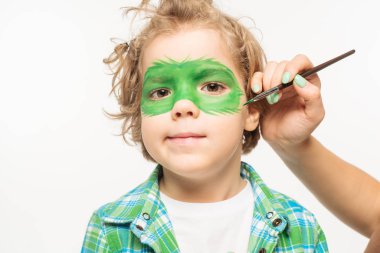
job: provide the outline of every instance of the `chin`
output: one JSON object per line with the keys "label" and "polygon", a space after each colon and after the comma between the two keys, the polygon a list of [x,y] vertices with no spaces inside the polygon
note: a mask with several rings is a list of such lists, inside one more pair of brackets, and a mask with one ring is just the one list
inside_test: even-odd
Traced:
{"label": "chin", "polygon": [[206,173],[211,169],[212,161],[205,159],[205,157],[197,157],[186,155],[188,156],[181,156],[179,157],[177,156],[175,161],[168,161],[165,163],[161,163],[162,166],[174,173],[179,175],[188,177],[195,176],[197,175]]}

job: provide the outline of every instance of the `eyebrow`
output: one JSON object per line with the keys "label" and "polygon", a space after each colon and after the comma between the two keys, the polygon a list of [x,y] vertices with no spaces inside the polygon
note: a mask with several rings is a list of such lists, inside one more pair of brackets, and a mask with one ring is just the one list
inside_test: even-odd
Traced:
{"label": "eyebrow", "polygon": [[173,80],[172,76],[168,76],[162,75],[164,76],[158,76],[148,77],[145,79],[151,81],[149,82],[158,83],[165,83],[169,82]]}
{"label": "eyebrow", "polygon": [[[204,62],[204,64],[195,68],[194,72],[192,74],[192,78],[194,81],[198,81],[208,76],[213,75],[221,74],[230,79],[235,81],[235,75],[228,67],[212,58],[205,59],[201,58],[194,60],[188,60],[186,59],[180,62],[176,61],[172,59],[165,60],[161,60],[154,62],[154,65],[148,68],[155,72],[157,71],[160,72],[164,69],[171,66],[176,65],[188,64],[199,60]],[[171,82],[175,79],[173,76],[164,74],[161,73],[159,76],[145,76],[145,80],[149,80],[149,82],[158,83],[167,83]]]}
{"label": "eyebrow", "polygon": [[224,73],[222,74],[227,74],[229,78],[233,79],[233,74],[229,71],[223,66],[209,66],[205,67],[201,67],[195,71],[193,79],[197,81],[207,76],[213,75],[215,74],[219,74],[222,72]]}

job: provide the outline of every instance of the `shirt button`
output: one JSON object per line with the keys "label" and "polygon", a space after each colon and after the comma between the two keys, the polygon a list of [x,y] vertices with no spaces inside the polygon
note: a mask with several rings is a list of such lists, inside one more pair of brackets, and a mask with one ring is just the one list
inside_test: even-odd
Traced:
{"label": "shirt button", "polygon": [[149,220],[150,219],[150,215],[147,213],[143,213],[143,216],[145,220]]}
{"label": "shirt button", "polygon": [[145,230],[144,229],[141,225],[136,225],[136,228],[140,230],[141,231]]}
{"label": "shirt button", "polygon": [[282,220],[278,218],[276,219],[272,222],[273,227],[274,226],[275,227],[279,226],[282,222]]}
{"label": "shirt button", "polygon": [[266,249],[265,248],[261,248],[259,251],[259,253],[266,253]]}
{"label": "shirt button", "polygon": [[266,218],[269,219],[273,217],[273,212],[269,212],[266,214]]}

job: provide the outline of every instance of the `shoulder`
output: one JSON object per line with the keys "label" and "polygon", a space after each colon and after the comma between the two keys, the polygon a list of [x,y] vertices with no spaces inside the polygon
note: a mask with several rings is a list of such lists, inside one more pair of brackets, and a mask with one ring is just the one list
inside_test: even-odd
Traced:
{"label": "shoulder", "polygon": [[144,194],[146,193],[146,183],[144,182],[139,185],[117,199],[111,202],[109,202],[99,207],[94,213],[100,219],[106,222],[114,222],[119,223],[126,222],[130,221],[134,219],[136,214],[141,210],[144,204],[145,200]]}
{"label": "shoulder", "polygon": [[[113,252],[121,252],[121,249],[128,249],[128,252],[135,252],[135,247],[145,248],[141,245],[138,237],[134,236],[131,228],[131,224],[136,218],[143,206],[144,192],[145,187],[143,183],[133,189],[126,194],[113,201],[101,206],[101,207],[94,211],[88,224],[86,233],[82,248],[82,252],[91,253],[100,252],[104,253]],[[151,252],[147,250],[146,252]]]}
{"label": "shoulder", "polygon": [[294,244],[294,247],[302,245],[303,248],[305,245],[316,252],[328,252],[328,248],[326,239],[325,235],[316,218],[314,214],[293,199],[286,195],[272,190],[275,199],[282,210],[284,215],[287,220],[287,234],[291,240]]}
{"label": "shoulder", "polygon": [[280,206],[284,213],[288,218],[288,222],[292,223],[297,222],[298,224],[301,220],[303,222],[302,223],[312,227],[317,227],[318,223],[316,218],[314,214],[307,209],[295,200],[288,196],[282,193],[272,190],[273,195],[275,200],[279,206]]}
{"label": "shoulder", "polygon": [[317,252],[328,252],[328,249],[326,240],[325,235],[321,227],[314,214],[300,204],[295,200],[284,194],[272,190],[275,198],[283,213],[281,214],[286,217],[287,223],[287,234],[294,240],[299,241],[299,238],[303,238],[304,242],[308,242],[309,246],[319,250],[321,250]]}
{"label": "shoulder", "polygon": [[284,217],[290,217],[289,220],[302,220],[302,222],[306,222],[307,224],[312,225],[317,224],[315,217],[312,213],[293,199],[286,195],[274,190],[267,186],[252,166],[242,161],[242,168],[241,173],[244,177],[249,178],[251,183],[253,187],[254,194],[258,195],[257,196],[257,206],[261,207],[263,215],[273,209],[278,213]]}
{"label": "shoulder", "polygon": [[119,224],[131,222],[138,217],[144,207],[148,209],[156,210],[159,205],[160,207],[159,195],[159,191],[158,180],[161,174],[161,168],[158,164],[148,178],[143,182],[125,194],[114,201],[108,203],[102,206],[95,211],[95,214],[105,223],[112,223]]}

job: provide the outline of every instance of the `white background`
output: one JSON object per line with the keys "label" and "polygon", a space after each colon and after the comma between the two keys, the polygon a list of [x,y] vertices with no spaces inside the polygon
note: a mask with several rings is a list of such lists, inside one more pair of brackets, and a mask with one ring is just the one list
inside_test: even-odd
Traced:
{"label": "white background", "polygon": [[[79,252],[88,220],[92,212],[101,205],[114,200],[136,186],[148,176],[154,165],[144,160],[137,147],[130,147],[123,143],[122,138],[115,136],[119,132],[120,122],[113,122],[105,117],[102,110],[117,112],[117,106],[113,97],[109,97],[111,78],[101,60],[111,52],[114,44],[108,39],[115,37],[130,40],[129,19],[123,18],[120,7],[135,3],[128,1],[48,0],[20,1],[1,0],[0,9],[0,252]],[[250,16],[256,23],[255,33],[265,49],[269,60],[289,59],[298,53],[305,53],[316,65],[354,48],[358,53],[320,72],[323,97],[327,113],[325,119],[314,134],[322,143],[342,157],[380,180],[379,135],[380,123],[378,99],[380,95],[380,18],[376,1],[267,1],[238,0],[234,1],[217,1],[217,5],[234,16]],[[331,252],[362,252],[367,242],[365,238],[342,223],[324,208],[291,173],[265,142],[261,141],[258,147],[242,160],[253,164],[265,181],[273,188],[291,196],[315,213],[326,234]],[[248,19],[242,19],[247,25],[253,26]]]}

